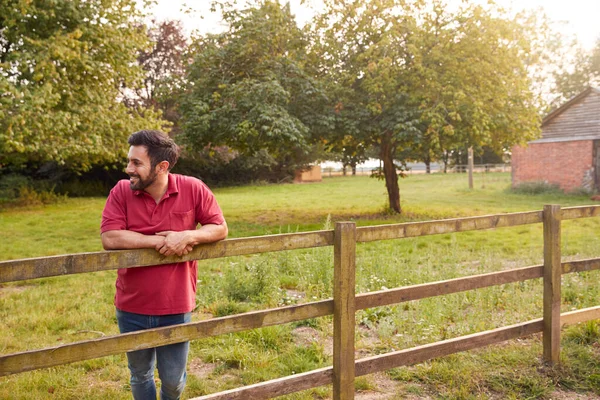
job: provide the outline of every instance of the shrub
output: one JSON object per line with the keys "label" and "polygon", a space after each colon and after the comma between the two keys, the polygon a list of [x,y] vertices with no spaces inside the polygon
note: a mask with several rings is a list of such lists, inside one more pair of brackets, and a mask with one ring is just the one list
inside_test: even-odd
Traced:
{"label": "shrub", "polygon": [[0,206],[9,207],[16,207],[33,206],[45,204],[51,204],[59,202],[65,199],[66,195],[56,194],[54,186],[50,186],[48,182],[44,181],[34,181],[25,176],[14,174],[8,174],[0,177]]}
{"label": "shrub", "polygon": [[60,192],[71,197],[106,197],[110,191],[110,187],[105,182],[96,180],[70,180],[59,185]]}
{"label": "shrub", "polygon": [[510,189],[513,193],[530,195],[553,194],[565,194],[558,185],[542,181],[535,182],[526,182],[516,186]]}
{"label": "shrub", "polygon": [[25,176],[13,173],[1,176],[0,177],[0,200],[8,201],[17,199],[19,196],[21,188],[31,186],[31,179]]}

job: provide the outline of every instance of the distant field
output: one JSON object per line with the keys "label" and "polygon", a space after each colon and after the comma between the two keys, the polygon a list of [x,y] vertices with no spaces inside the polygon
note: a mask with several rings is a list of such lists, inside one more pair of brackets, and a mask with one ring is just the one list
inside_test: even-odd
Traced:
{"label": "distant field", "polygon": [[[542,209],[544,203],[566,206],[593,204],[587,196],[568,196],[560,194],[525,195],[509,192],[510,173],[476,174],[474,190],[468,190],[466,174],[413,175],[400,181],[403,215],[390,215],[386,210],[385,185],[380,181],[363,176],[326,179],[318,184],[248,186],[218,189],[214,191],[225,213],[233,237],[327,229],[337,220],[354,220],[359,226]],[[453,356],[356,380],[358,393],[388,392],[396,398],[477,399],[551,398],[557,389],[585,392],[587,396],[600,396],[600,327],[592,322],[564,333],[561,369],[547,370],[540,364],[541,345],[538,337]],[[541,225],[532,225],[481,232],[471,232],[362,244],[357,249],[357,293],[537,264],[542,260]],[[531,281],[357,312],[357,349],[359,358],[541,317],[541,282]],[[0,355],[117,333],[113,304],[115,271],[0,285]],[[330,365],[331,319],[321,319],[192,342],[187,398]],[[332,297],[332,250],[325,248],[199,262],[199,288],[193,320]],[[72,199],[56,205],[0,212],[0,260],[100,250],[99,226],[104,199]],[[0,378],[0,399],[126,399],[130,397],[125,356],[120,355]],[[564,222],[562,248],[565,259],[600,257],[599,218]],[[597,271],[564,277],[563,311],[600,304],[600,289]],[[289,399],[331,398],[330,388],[321,388],[285,397]]]}

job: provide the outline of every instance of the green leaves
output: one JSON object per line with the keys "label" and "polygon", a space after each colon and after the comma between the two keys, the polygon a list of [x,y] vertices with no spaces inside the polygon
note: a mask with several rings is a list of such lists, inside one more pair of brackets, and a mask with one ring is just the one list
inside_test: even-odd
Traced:
{"label": "green leaves", "polygon": [[288,8],[275,1],[259,1],[257,7],[243,10],[226,8],[223,15],[230,26],[228,31],[220,35],[210,35],[198,39],[192,47],[196,49],[194,61],[189,70],[189,88],[182,101],[183,121],[183,139],[189,147],[198,151],[207,146],[227,146],[246,156],[252,156],[260,151],[267,151],[281,166],[292,167],[302,166],[307,162],[310,148],[316,137],[325,129],[327,118],[323,113],[326,99],[316,80],[311,77],[306,59],[305,47],[307,43],[303,33],[299,30]]}
{"label": "green leaves", "polygon": [[532,49],[528,38],[517,33],[528,32],[500,9],[491,5],[487,9],[465,2],[457,9],[440,0],[431,2],[386,0],[329,0],[323,13],[312,26],[313,49],[335,105],[336,127],[330,139],[330,147],[354,153],[359,144],[377,146],[384,168],[391,208],[400,212],[396,170],[394,162],[446,160],[449,154],[468,147],[489,145],[500,148],[535,137],[539,130],[539,118],[526,69],[524,57]]}
{"label": "green leaves", "polygon": [[146,39],[143,33],[133,27],[132,23],[141,17],[133,0],[52,1],[0,0],[0,8],[4,11],[0,21],[0,85],[3,94],[0,98],[0,165],[27,163],[34,165],[50,161],[65,164],[75,170],[86,170],[95,164],[112,163],[124,157],[126,137],[135,129],[142,127],[160,127],[161,123],[158,115],[150,111],[126,109],[119,99],[121,86],[134,87],[141,82],[141,70],[135,64],[136,49],[145,45]]}
{"label": "green leaves", "polygon": [[589,86],[594,86],[600,84],[600,38],[596,43],[595,48],[590,51],[585,51],[580,48],[576,49],[573,62],[567,65],[563,65],[561,69],[554,73],[556,91],[560,93],[560,101],[563,102],[575,96],[584,90]]}

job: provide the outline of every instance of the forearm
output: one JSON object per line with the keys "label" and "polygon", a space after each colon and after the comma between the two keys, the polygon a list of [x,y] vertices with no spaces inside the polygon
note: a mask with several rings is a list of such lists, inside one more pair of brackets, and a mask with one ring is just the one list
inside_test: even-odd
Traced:
{"label": "forearm", "polygon": [[199,228],[195,230],[188,231],[190,240],[189,240],[188,244],[192,246],[205,243],[210,243],[225,239],[227,237],[228,231],[226,222],[223,222],[223,224],[219,225],[210,224],[204,225]]}
{"label": "forearm", "polygon": [[113,230],[102,233],[101,236],[102,244],[105,250],[129,249],[152,248],[156,248],[156,246],[164,242],[164,237],[153,235],[145,235],[137,232],[126,230]]}

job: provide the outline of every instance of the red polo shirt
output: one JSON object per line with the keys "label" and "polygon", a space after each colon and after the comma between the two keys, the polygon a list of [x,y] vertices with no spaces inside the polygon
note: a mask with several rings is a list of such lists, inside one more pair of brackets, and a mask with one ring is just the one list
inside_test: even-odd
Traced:
{"label": "red polo shirt", "polygon": [[[148,235],[167,230],[178,231],[196,229],[197,224],[221,224],[225,221],[221,210],[213,194],[205,184],[196,178],[175,174],[169,174],[167,191],[158,204],[149,194],[143,191],[132,191],[128,180],[120,180],[111,191],[102,214],[101,233],[112,230],[129,230]],[[194,309],[197,277],[197,261],[188,261],[179,263],[154,266],[119,269],[116,284],[115,306],[124,311],[140,314],[153,315],[165,315],[189,312]]]}

